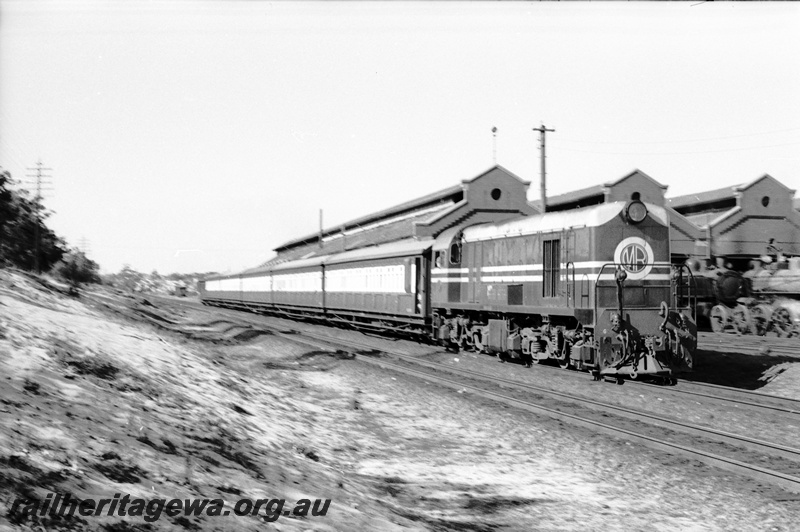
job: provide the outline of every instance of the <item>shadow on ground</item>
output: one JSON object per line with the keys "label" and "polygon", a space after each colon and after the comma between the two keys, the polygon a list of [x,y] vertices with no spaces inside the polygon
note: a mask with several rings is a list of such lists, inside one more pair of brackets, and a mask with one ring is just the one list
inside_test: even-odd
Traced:
{"label": "shadow on ground", "polygon": [[[724,353],[719,351],[701,349],[696,352],[694,369],[691,373],[683,374],[680,378],[684,380],[755,390],[765,385],[782,371],[770,372],[772,367],[788,362],[798,363],[798,357],[778,354],[763,354],[731,352]],[[769,378],[762,378],[769,372]]]}

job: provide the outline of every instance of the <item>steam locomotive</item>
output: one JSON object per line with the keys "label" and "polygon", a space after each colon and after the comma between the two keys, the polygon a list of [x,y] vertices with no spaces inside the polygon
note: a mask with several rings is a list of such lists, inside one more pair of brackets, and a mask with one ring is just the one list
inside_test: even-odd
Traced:
{"label": "steam locomotive", "polygon": [[688,265],[694,275],[699,316],[708,320],[708,324],[714,332],[732,332],[740,334],[753,334],[763,336],[771,332],[780,337],[800,337],[800,257],[785,258],[779,253],[774,260],[768,255],[751,262],[750,269],[743,273],[726,267],[723,259],[718,267],[705,268],[697,261],[689,261]]}
{"label": "steam locomotive", "polygon": [[602,204],[575,210],[534,215],[503,222],[450,227],[434,238],[404,240],[327,255],[269,265],[241,274],[211,277],[197,283],[202,302],[209,305],[323,320],[330,323],[423,336],[453,349],[471,348],[496,355],[502,360],[516,358],[528,364],[554,361],[563,367],[590,371],[594,378],[624,379],[648,376],[671,381],[678,372],[691,370],[697,343],[692,275],[688,268],[670,269],[669,224],[665,208],[635,200]]}

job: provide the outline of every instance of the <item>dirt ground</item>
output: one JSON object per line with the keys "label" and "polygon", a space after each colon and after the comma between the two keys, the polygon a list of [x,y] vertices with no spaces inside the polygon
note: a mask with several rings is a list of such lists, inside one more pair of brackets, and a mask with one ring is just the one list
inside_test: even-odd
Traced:
{"label": "dirt ground", "polygon": [[[770,496],[754,483],[711,468],[498,405],[482,399],[375,369],[346,354],[316,351],[281,337],[237,325],[203,310],[159,308],[159,304],[107,292],[102,299],[73,299],[16,272],[0,271],[0,530],[269,530],[366,531],[419,530],[447,531],[564,530],[794,530],[800,513],[800,495]],[[223,499],[228,509],[240,498],[332,499],[325,516],[282,516],[272,523],[255,516],[165,517],[149,523],[138,517],[31,518],[11,509],[15,497],[41,500],[53,492],[84,498],[109,498],[117,492],[147,499],[199,497]],[[776,385],[793,374],[787,369],[772,382]],[[161,319],[165,327],[153,327],[145,317]]]}

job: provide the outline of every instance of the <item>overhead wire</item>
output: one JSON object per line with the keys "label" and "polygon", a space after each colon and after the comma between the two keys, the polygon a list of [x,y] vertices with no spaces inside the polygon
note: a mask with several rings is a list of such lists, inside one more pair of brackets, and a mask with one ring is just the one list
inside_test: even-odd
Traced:
{"label": "overhead wire", "polygon": [[716,149],[687,151],[667,151],[645,152],[638,151],[620,152],[598,151],[569,148],[555,145],[550,148],[556,151],[560,150],[572,152],[597,154],[612,155],[684,155],[714,153],[763,149],[795,145],[800,144],[800,139],[799,141],[771,145]]}
{"label": "overhead wire", "polygon": [[768,135],[796,131],[800,131],[800,127],[777,130],[724,136],[676,140],[637,141],[617,141],[595,140],[574,139],[559,137],[559,143],[566,142],[589,144],[610,144],[631,145],[654,144],[671,144],[693,142],[704,142],[758,136]]}

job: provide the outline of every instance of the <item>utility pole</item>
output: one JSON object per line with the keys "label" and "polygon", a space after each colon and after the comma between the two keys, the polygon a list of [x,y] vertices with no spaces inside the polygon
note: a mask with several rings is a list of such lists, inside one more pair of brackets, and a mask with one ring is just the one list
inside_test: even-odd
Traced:
{"label": "utility pole", "polygon": [[546,132],[555,132],[555,129],[547,129],[542,122],[540,128],[533,128],[534,131],[538,131],[540,134],[540,145],[541,177],[541,189],[542,211],[543,213],[547,212],[546,182],[546,178],[545,161],[546,157],[545,150],[545,140]]}
{"label": "utility pole", "polygon": [[27,168],[27,170],[36,172],[35,176],[27,173],[27,177],[34,180],[34,183],[28,182],[35,186],[34,207],[35,222],[34,227],[34,268],[37,273],[41,273],[40,260],[41,236],[40,234],[42,202],[42,192],[52,190],[48,188],[42,188],[52,184],[46,180],[52,177],[44,173],[53,169],[51,168],[45,168],[40,158],[37,164],[36,168]]}
{"label": "utility pole", "polygon": [[323,210],[321,207],[319,210],[319,248],[323,248]]}

